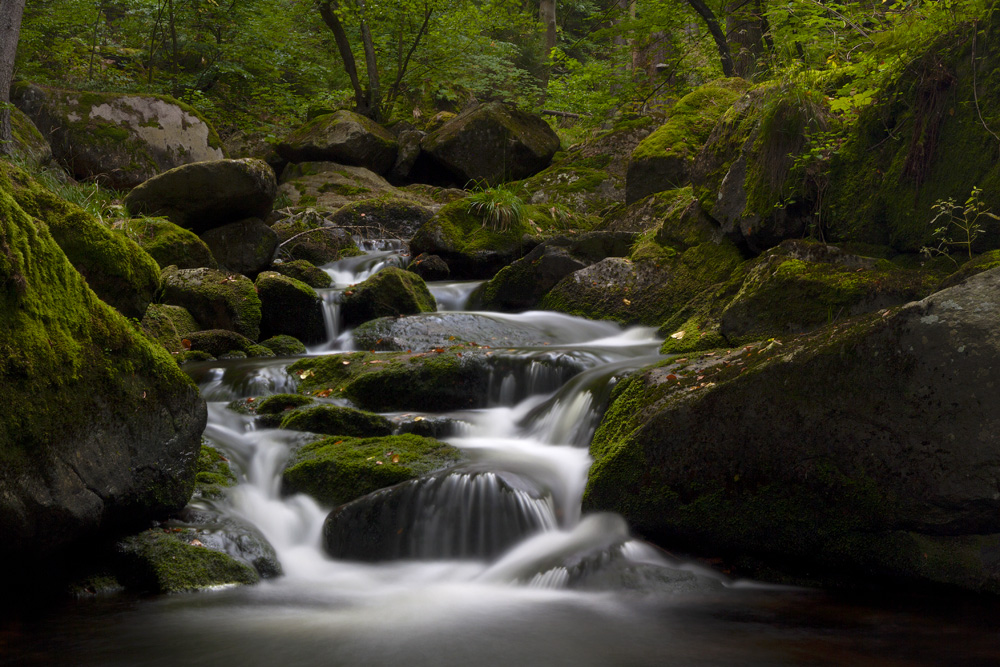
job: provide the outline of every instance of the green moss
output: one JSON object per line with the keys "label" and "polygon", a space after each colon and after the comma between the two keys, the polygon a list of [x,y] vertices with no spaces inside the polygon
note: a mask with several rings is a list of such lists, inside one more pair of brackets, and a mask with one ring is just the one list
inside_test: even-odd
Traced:
{"label": "green moss", "polygon": [[985,253],[966,262],[956,271],[947,278],[941,286],[942,289],[948,287],[956,285],[972,276],[985,271],[1000,267],[1000,250],[994,250]]}
{"label": "green moss", "polygon": [[361,437],[388,436],[392,433],[391,423],[382,416],[345,407],[324,405],[292,411],[281,420],[281,428],[322,434]]}
{"label": "green moss", "polygon": [[261,303],[253,284],[250,280],[240,274],[227,274],[207,268],[179,270],[175,267],[167,267],[163,272],[163,301],[185,308],[195,319],[202,329],[224,329],[236,332],[252,341],[257,339],[260,333]]}
{"label": "green moss", "polygon": [[376,438],[328,438],[304,446],[293,455],[283,474],[283,484],[286,491],[307,493],[323,503],[334,506],[345,503],[377,490],[428,474],[454,464],[460,459],[458,450],[444,443],[431,439],[407,434]]}
{"label": "green moss", "polygon": [[315,402],[315,399],[298,394],[275,394],[267,397],[259,401],[256,405],[256,413],[260,415],[277,415]]}
{"label": "green moss", "polygon": [[140,323],[141,330],[152,340],[160,344],[169,352],[179,352],[183,350],[182,339],[166,309],[171,307],[160,304],[151,304],[148,308]]}
{"label": "green moss", "polygon": [[286,335],[277,335],[260,342],[261,345],[270,349],[278,356],[288,356],[304,354],[307,352],[306,346],[296,338]]}
{"label": "green moss", "polygon": [[181,269],[206,267],[211,268],[219,268],[216,261],[207,245],[194,233],[170,222],[164,218],[154,218],[143,217],[125,221],[124,226],[125,233],[140,245],[162,267],[174,265]]}
{"label": "green moss", "polygon": [[[370,188],[342,183],[325,183],[318,188],[320,193],[331,193],[344,196],[354,196],[364,194],[370,192]],[[300,200],[300,205],[310,205]]]}
{"label": "green moss", "polygon": [[390,267],[378,272],[360,284],[346,291],[341,307],[345,323],[354,324],[382,317],[431,312],[436,311],[436,302],[422,278],[416,274],[396,267]]}
{"label": "green moss", "polygon": [[324,271],[318,268],[307,260],[293,260],[286,262],[276,263],[271,266],[271,270],[301,281],[314,288],[326,288],[332,285],[332,277]]}
{"label": "green moss", "polygon": [[220,552],[192,544],[194,539],[190,534],[151,530],[125,540],[119,545],[120,559],[130,586],[155,593],[171,593],[198,590],[220,585],[253,584],[259,582],[259,575],[250,567]]}
{"label": "green moss", "polygon": [[220,452],[203,441],[202,446],[196,464],[196,476],[195,497],[215,498],[224,494],[224,489],[234,486],[238,480],[230,467],[228,460]]}

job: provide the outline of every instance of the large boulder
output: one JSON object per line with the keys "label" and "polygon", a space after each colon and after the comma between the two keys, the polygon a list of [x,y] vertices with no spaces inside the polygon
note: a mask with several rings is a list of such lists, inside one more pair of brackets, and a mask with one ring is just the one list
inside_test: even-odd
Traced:
{"label": "large boulder", "polygon": [[824,328],[812,334],[661,364],[621,383],[590,447],[594,460],[583,508],[621,512],[640,534],[672,548],[722,556],[757,571],[828,582],[839,577],[942,583],[1000,593],[1000,497],[1000,418],[994,408],[995,380],[999,368],[1000,270],[993,269],[920,301]]}
{"label": "large boulder", "polygon": [[[0,558],[22,581],[39,582],[23,573],[39,568],[48,582],[59,569],[49,558],[80,557],[80,550],[95,539],[122,534],[185,506],[194,485],[194,466],[206,417],[205,405],[193,383],[164,350],[137,334],[129,322],[97,298],[43,225],[34,220],[11,198],[6,184],[0,183],[0,321],[0,378],[7,407],[0,412],[0,490]],[[5,585],[19,585],[8,576]]]}
{"label": "large boulder", "polygon": [[371,437],[388,436],[392,434],[392,426],[388,419],[377,414],[358,410],[342,406],[320,405],[288,411],[283,414],[280,423],[281,428],[291,430],[304,431],[329,435],[338,435],[354,437]]}
{"label": "large boulder", "polygon": [[282,475],[283,491],[306,493],[324,504],[333,506],[345,503],[377,490],[425,475],[455,464],[460,458],[459,450],[449,445],[429,438],[407,435],[367,438],[331,437],[304,446],[292,455]]}
{"label": "large boulder", "polygon": [[342,110],[318,116],[290,134],[277,148],[279,155],[293,163],[320,161],[328,161],[366,168],[381,175],[387,173],[396,162],[397,143],[392,134],[370,119],[348,110]]}
{"label": "large boulder", "polygon": [[171,353],[178,353],[186,349],[183,340],[199,328],[193,318],[184,308],[163,304],[150,304],[140,322],[140,328],[150,339],[156,341]]}
{"label": "large boulder", "polygon": [[321,210],[336,210],[350,202],[370,198],[384,194],[397,194],[401,192],[376,173],[366,168],[330,162],[306,162],[287,165],[281,173],[279,195],[294,207],[314,207]]}
{"label": "large boulder", "polygon": [[340,308],[345,325],[353,325],[380,317],[395,316],[436,311],[436,302],[423,280],[417,274],[395,267],[389,267],[378,272],[369,278],[346,292]]}
{"label": "large boulder", "polygon": [[271,226],[279,241],[278,254],[280,259],[303,260],[313,265],[323,265],[343,258],[360,255],[361,251],[348,230],[334,226],[315,210],[309,209],[277,222]]}
{"label": "large boulder", "polygon": [[179,225],[200,234],[210,229],[251,217],[265,219],[270,212],[277,192],[276,178],[273,171],[267,163],[259,159],[245,158],[236,160],[220,160],[199,162],[172,169],[147,180],[130,192],[125,199],[125,204],[133,215],[164,216]]}
{"label": "large boulder", "polygon": [[0,187],[12,195],[19,206],[25,213],[44,222],[56,242],[79,273],[85,277],[88,284],[101,299],[128,317],[140,319],[153,299],[159,286],[159,268],[153,258],[126,235],[108,228],[78,206],[60,198],[36,182],[26,171],[0,161]]}
{"label": "large boulder", "polygon": [[278,335],[291,335],[307,343],[321,343],[326,337],[323,302],[314,289],[299,280],[271,271],[267,271],[260,274],[254,283],[261,303],[261,338],[268,338]]}
{"label": "large boulder", "polygon": [[55,158],[64,164],[75,178],[97,179],[114,188],[132,188],[163,171],[191,162],[225,158],[221,141],[212,126],[191,107],[168,96],[161,96],[73,91],[34,85],[16,86],[12,96],[15,103],[49,140]]}
{"label": "large boulder", "polygon": [[493,185],[506,181],[524,179],[547,167],[561,144],[558,137],[542,118],[498,102],[492,102],[477,106],[462,113],[425,137],[421,144],[422,150],[461,186],[471,182]]}
{"label": "large boulder", "polygon": [[247,278],[241,275],[228,274],[207,268],[191,269],[180,269],[168,266],[163,272],[163,301],[168,304],[184,307],[194,318],[203,329],[224,329],[236,332],[252,340],[257,340],[260,331],[261,303],[253,283]]}
{"label": "large boulder", "polygon": [[427,206],[416,203],[410,198],[383,196],[376,198],[356,201],[345,205],[331,217],[331,221],[338,226],[349,229],[355,234],[369,238],[393,238],[409,240],[420,227],[433,217],[434,211]]}
{"label": "large boulder", "polygon": [[327,273],[307,260],[297,260],[285,261],[277,260],[272,263],[270,270],[291,277],[317,289],[327,288],[332,285],[332,277]]}
{"label": "large boulder", "polygon": [[697,89],[679,100],[669,111],[667,121],[642,141],[633,151],[629,161],[626,185],[626,203],[635,202],[653,193],[681,188],[689,184],[691,171],[695,158],[719,119],[748,88],[749,84],[741,79],[730,79],[712,82]]}
{"label": "large boulder", "polygon": [[259,218],[248,218],[211,229],[202,234],[201,238],[210,249],[222,269],[254,277],[269,267],[274,258],[279,244],[278,235]]}
{"label": "large boulder", "polygon": [[181,269],[202,268],[218,268],[218,264],[211,250],[202,239],[192,232],[177,225],[163,218],[151,218],[144,217],[128,220],[121,225],[126,234],[135,241],[162,267],[174,265]]}

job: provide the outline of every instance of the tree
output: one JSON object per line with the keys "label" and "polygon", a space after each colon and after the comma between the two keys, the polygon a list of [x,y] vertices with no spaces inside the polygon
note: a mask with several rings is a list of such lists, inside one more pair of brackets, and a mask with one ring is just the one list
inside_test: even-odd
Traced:
{"label": "tree", "polygon": [[[539,5],[539,22],[545,27],[545,34],[544,51],[546,58],[550,57],[553,49],[557,44],[556,0],[540,0]],[[549,76],[550,68],[546,66],[543,71],[541,87],[544,92]]]}
{"label": "tree", "polygon": [[10,113],[10,89],[13,77],[16,52],[25,0],[0,0],[0,106],[0,155],[9,155],[13,149],[13,140]]}
{"label": "tree", "polygon": [[703,0],[685,0],[704,21],[715,42],[719,54],[721,67],[725,76],[730,77],[735,76],[735,69],[729,46],[727,36],[721,27],[715,14]]}

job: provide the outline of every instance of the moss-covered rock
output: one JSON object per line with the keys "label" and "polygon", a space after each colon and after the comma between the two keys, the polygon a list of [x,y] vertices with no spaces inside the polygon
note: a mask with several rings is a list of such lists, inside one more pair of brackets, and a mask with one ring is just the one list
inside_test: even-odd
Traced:
{"label": "moss-covered rock", "polygon": [[211,229],[202,234],[201,238],[209,248],[223,270],[243,274],[252,278],[269,267],[274,258],[279,244],[278,235],[259,218],[247,218],[242,220]]}
{"label": "moss-covered rock", "polygon": [[493,185],[506,181],[523,179],[545,168],[559,148],[559,138],[544,120],[539,117],[497,102],[492,102],[473,107],[447,122],[439,129],[428,134],[421,143],[423,152],[450,174],[458,185],[463,186],[470,182]]}
{"label": "moss-covered rock", "polygon": [[140,322],[140,328],[148,337],[161,345],[170,352],[175,353],[182,351],[185,347],[182,342],[187,335],[198,329],[197,325],[186,310],[180,307],[161,304],[151,304]]}
{"label": "moss-covered rock", "polygon": [[237,479],[229,464],[229,460],[213,447],[203,441],[196,465],[195,488],[193,498],[216,498],[221,496],[225,493],[225,489],[235,486]]}
{"label": "moss-covered rock", "polygon": [[242,585],[258,583],[260,577],[254,569],[224,553],[207,548],[189,531],[169,532],[163,529],[153,529],[124,540],[118,544],[118,567],[121,571],[120,577],[125,580],[130,588],[153,593],[175,593],[209,588],[224,585]]}
{"label": "moss-covered rock", "polygon": [[154,218],[142,217],[123,222],[123,228],[126,234],[140,245],[158,263],[161,268],[173,265],[181,269],[190,269],[204,267],[218,269],[218,264],[207,244],[194,233],[175,224],[164,218]]}
{"label": "moss-covered rock", "polygon": [[81,208],[60,198],[36,182],[27,172],[0,160],[0,187],[12,196],[22,211],[44,222],[55,241],[98,296],[128,317],[141,318],[159,286],[159,268],[154,260],[132,240],[100,223]]}
{"label": "moss-covered rock", "polygon": [[303,358],[288,368],[299,380],[298,391],[324,397],[347,398],[362,409],[380,412],[395,410],[440,411],[482,406],[488,394],[491,368],[482,355],[477,355],[464,348],[454,347],[439,352],[415,353],[373,353],[367,352]]}
{"label": "moss-covered rock", "polygon": [[305,162],[286,166],[281,175],[281,185],[278,192],[295,208],[313,207],[320,210],[336,210],[348,203],[371,198],[384,194],[402,194],[382,177],[366,168],[341,164],[334,162]]}
{"label": "moss-covered rock", "polygon": [[653,193],[681,188],[689,184],[691,170],[695,158],[720,118],[750,86],[743,79],[722,79],[702,86],[682,98],[669,110],[666,122],[644,139],[633,151],[629,162],[626,189],[626,203],[635,202]]}
{"label": "moss-covered rock", "polygon": [[266,162],[252,158],[232,160],[215,160],[183,165],[157,175],[132,190],[125,198],[125,203],[132,215],[153,215],[166,217],[176,224],[200,234],[210,229],[248,218],[267,218],[276,196],[277,183],[274,172]]}
{"label": "moss-covered rock", "polygon": [[332,277],[327,273],[306,260],[276,261],[271,264],[270,270],[303,282],[313,288],[321,289],[330,287],[332,284]]}
{"label": "moss-covered rock", "polygon": [[333,506],[345,503],[377,490],[432,473],[459,462],[460,454],[456,448],[438,441],[411,435],[370,438],[347,438],[331,437],[306,445],[293,454],[282,475],[283,489],[290,493],[306,493],[322,503]]}
{"label": "moss-covered rock", "polygon": [[442,258],[437,255],[423,253],[418,255],[407,265],[406,269],[418,275],[426,281],[442,281],[450,278],[450,270],[447,264]]}
{"label": "moss-covered rock", "polygon": [[252,340],[258,340],[261,315],[260,300],[252,282],[244,276],[224,273],[207,268],[193,269],[180,269],[168,266],[163,272],[163,299],[166,303],[183,307],[194,317],[202,329],[225,329],[236,332]]}
{"label": "moss-covered rock", "polygon": [[281,421],[281,428],[330,435],[338,435],[354,437],[371,437],[392,435],[392,426],[388,419],[377,414],[362,411],[340,406],[322,405],[293,411],[285,415]]}
{"label": "moss-covered rock", "polygon": [[1000,529],[996,484],[1000,471],[995,455],[1000,424],[993,408],[993,379],[1000,357],[996,326],[1000,270],[991,270],[916,303],[828,326],[808,335],[660,364],[620,383],[591,445],[593,464],[583,509],[621,512],[641,535],[672,547],[722,556],[755,572],[783,573],[791,579],[828,583],[836,578],[945,583],[977,590],[1000,591],[1000,572],[991,553]]}
{"label": "moss-covered rock", "polygon": [[425,223],[433,216],[432,210],[424,205],[416,203],[412,199],[389,195],[376,198],[359,200],[345,205],[332,216],[331,220],[335,225],[352,230],[352,233],[368,238],[395,238],[407,240]]}
{"label": "moss-covered rock", "polygon": [[218,358],[230,352],[243,352],[249,356],[250,348],[253,344],[251,340],[233,331],[222,329],[211,329],[191,333],[186,336],[190,346],[189,350],[204,352]]}
{"label": "moss-covered rock", "polygon": [[103,93],[63,90],[35,85],[16,86],[11,97],[49,140],[55,158],[64,164],[77,179],[98,179],[114,188],[128,188],[136,186],[160,172],[186,163],[224,158],[222,144],[211,125],[191,107],[168,96]]}
{"label": "moss-covered rock", "polygon": [[306,346],[295,337],[286,335],[277,335],[261,341],[261,345],[273,351],[278,356],[288,356],[304,354],[307,352]]}
{"label": "moss-covered rock", "polygon": [[[206,417],[205,405],[192,381],[176,367],[168,353],[136,332],[130,322],[98,299],[50,235],[48,225],[29,216],[15,201],[6,182],[0,181],[0,321],[0,377],[7,408],[0,412],[0,529],[5,537],[0,544],[0,560],[32,571],[51,558],[61,558],[97,538],[123,534],[184,506],[194,484],[194,463]],[[52,578],[51,561],[45,577]]]}
{"label": "moss-covered rock", "polygon": [[271,228],[277,236],[279,243],[278,255],[280,259],[304,260],[314,265],[323,265],[347,257],[356,256],[361,254],[349,231],[332,225],[322,216],[315,211],[307,210],[289,218],[276,222]]}
{"label": "moss-covered rock", "polygon": [[392,134],[368,118],[348,110],[341,110],[330,114],[318,116],[293,132],[276,147],[279,155],[293,163],[317,161],[329,161],[366,168],[376,173],[385,174],[395,164],[397,149],[397,143]]}
{"label": "moss-covered rock", "polygon": [[952,287],[972,276],[994,268],[1000,267],[1000,250],[992,250],[967,261],[953,273],[946,278],[942,283],[941,288]]}
{"label": "moss-covered rock", "polygon": [[346,325],[353,325],[380,317],[394,316],[436,311],[436,302],[423,280],[417,274],[395,267],[389,267],[378,272],[363,282],[346,291],[341,306],[341,314]]}
{"label": "moss-covered rock", "polygon": [[36,164],[44,164],[50,161],[53,156],[51,147],[48,142],[28,116],[15,107],[11,107],[10,114],[13,144],[13,154]]}
{"label": "moss-covered rock", "polygon": [[299,394],[277,394],[260,399],[247,399],[248,402],[244,404],[247,408],[246,412],[257,416],[258,423],[263,427],[274,428],[280,427],[282,421],[287,414],[298,408],[315,403],[315,399]]}
{"label": "moss-covered rock", "polygon": [[261,302],[261,336],[269,338],[278,335],[291,335],[307,343],[322,342],[326,337],[322,300],[313,289],[306,284],[293,278],[271,271],[260,273],[255,282],[255,286]]}

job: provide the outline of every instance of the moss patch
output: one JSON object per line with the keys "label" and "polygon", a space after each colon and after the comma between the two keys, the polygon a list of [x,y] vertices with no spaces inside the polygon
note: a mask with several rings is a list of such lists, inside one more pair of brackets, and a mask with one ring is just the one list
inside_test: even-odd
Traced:
{"label": "moss patch", "polygon": [[363,437],[386,436],[392,433],[391,423],[385,418],[376,414],[339,406],[323,405],[292,411],[281,420],[281,428],[330,435],[340,435],[354,437]]}
{"label": "moss patch", "polygon": [[118,546],[123,576],[131,587],[154,593],[172,593],[190,591],[222,585],[253,584],[259,582],[259,576],[255,570],[223,553],[197,545],[193,534],[182,532],[166,532],[161,529],[154,529],[123,541]]}
{"label": "moss patch", "polygon": [[389,267],[378,272],[363,282],[345,291],[341,309],[345,323],[351,325],[381,317],[396,316],[436,311],[436,302],[423,280],[417,274],[395,267]]}

